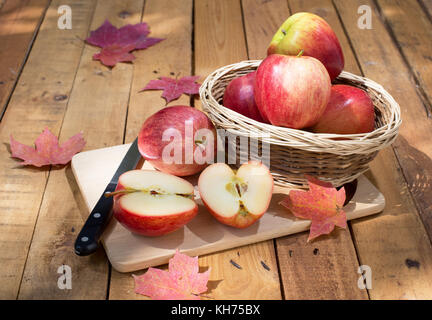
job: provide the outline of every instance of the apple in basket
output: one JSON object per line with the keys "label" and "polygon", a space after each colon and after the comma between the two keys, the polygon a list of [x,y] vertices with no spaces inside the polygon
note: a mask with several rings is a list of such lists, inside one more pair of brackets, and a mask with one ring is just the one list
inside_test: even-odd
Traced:
{"label": "apple in basket", "polygon": [[173,106],[162,109],[151,116],[145,121],[139,133],[138,140],[138,147],[141,154],[150,164],[161,171],[179,176],[186,176],[194,174],[203,170],[209,163],[213,163],[215,153],[217,137],[215,128],[209,118],[202,112],[190,106]]}
{"label": "apple in basket", "polygon": [[326,68],[330,76],[331,80],[335,79],[343,69],[344,65],[344,58],[340,44],[334,32],[328,23],[323,19],[315,14],[304,12],[300,12],[289,17],[281,26],[275,34],[268,48],[268,55],[273,54],[297,55],[300,50],[304,50],[304,55],[314,57],[322,62]]}
{"label": "apple in basket", "polygon": [[258,67],[254,86],[254,97],[263,119],[274,125],[298,129],[313,126],[317,122],[323,113],[330,98],[331,86],[330,78],[328,72],[320,61],[312,57],[306,56],[302,56],[301,52],[296,56],[290,56],[277,54],[273,54],[265,58]]}
{"label": "apple in basket", "polygon": [[198,209],[198,205],[193,201],[194,189],[191,183],[179,177],[154,170],[131,170],[121,175],[114,193],[113,215],[124,227],[133,232],[148,236],[160,236],[175,231],[187,223],[196,216]]}
{"label": "apple in basket", "polygon": [[264,122],[263,118],[262,118],[254,99],[254,92],[253,90],[256,72],[255,71],[245,75],[231,80],[225,90],[223,98],[223,105],[228,108],[254,120],[261,122]]}
{"label": "apple in basket", "polygon": [[332,85],[330,100],[323,114],[319,120],[311,129],[311,131],[318,133],[351,134],[366,133],[374,130],[374,120],[375,116],[374,112],[374,108],[372,100],[366,92],[359,88],[347,85]]}
{"label": "apple in basket", "polygon": [[227,164],[221,163],[216,163],[211,165],[204,170],[199,177],[198,186],[201,198],[204,204],[212,215],[220,222],[233,227],[240,228],[245,228],[249,226],[259,219],[267,210],[272,197],[273,187],[273,178],[268,168],[260,162],[256,161],[250,161],[240,166],[236,174]]}

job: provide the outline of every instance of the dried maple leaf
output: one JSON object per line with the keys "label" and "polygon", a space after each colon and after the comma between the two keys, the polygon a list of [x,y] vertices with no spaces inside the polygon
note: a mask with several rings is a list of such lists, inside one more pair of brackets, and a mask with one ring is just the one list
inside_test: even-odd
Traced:
{"label": "dried maple leaf", "polygon": [[13,139],[12,134],[10,137],[10,148],[11,146],[12,157],[23,159],[22,165],[32,165],[38,167],[46,165],[50,165],[67,164],[75,154],[82,150],[85,144],[82,133],[78,133],[66,141],[60,146],[58,142],[58,138],[47,128],[46,128],[35,141],[35,147],[25,145]]}
{"label": "dried maple leaf", "polygon": [[152,38],[147,36],[150,32],[149,26],[145,23],[140,23],[133,25],[128,25],[121,27],[118,31],[118,37],[117,44],[125,46],[128,45],[133,45],[134,49],[145,49],[164,40],[165,39],[159,38]]}
{"label": "dried maple leaf", "polygon": [[347,226],[346,215],[342,208],[345,200],[345,189],[336,190],[331,183],[321,181],[310,176],[306,176],[309,186],[309,191],[292,190],[286,198],[280,203],[291,211],[296,217],[311,220],[310,234],[307,241],[309,241],[323,234],[328,234],[333,230],[335,225],[344,228]]}
{"label": "dried maple leaf", "polygon": [[190,95],[196,94],[199,92],[200,84],[195,82],[198,80],[199,76],[186,76],[179,79],[175,79],[167,77],[162,77],[157,80],[152,80],[140,91],[151,90],[163,90],[162,97],[169,103],[170,101],[178,99],[183,93]]}
{"label": "dried maple leaf", "polygon": [[102,48],[101,52],[94,54],[93,57],[94,60],[100,60],[104,65],[109,66],[115,66],[117,62],[129,62],[134,60],[135,56],[129,52],[133,47],[132,45],[124,47],[115,44],[107,47]]}
{"label": "dried maple leaf", "polygon": [[155,268],[149,268],[147,272],[140,276],[133,275],[135,282],[135,292],[144,295],[148,296],[156,300],[200,300],[200,294],[207,292],[207,283],[209,279],[210,269],[203,273],[199,273],[198,257],[190,257],[180,253],[177,249],[174,257],[169,260],[169,264],[168,271],[162,270]]}
{"label": "dried maple leaf", "polygon": [[87,38],[86,41],[91,44],[102,48],[115,44],[118,38],[118,29],[114,26],[107,20],[105,20],[105,21],[99,28],[95,30],[90,32],[90,37]]}
{"label": "dried maple leaf", "polygon": [[159,38],[151,38],[147,37],[150,32],[149,26],[145,23],[140,23],[133,25],[128,24],[118,29],[107,20],[97,29],[91,32],[90,36],[85,40],[89,43],[102,48],[101,52],[97,53],[92,57],[96,60],[100,60],[104,64],[108,66],[113,66],[118,62],[132,61],[136,58],[129,52],[138,49],[145,49],[163,40]]}

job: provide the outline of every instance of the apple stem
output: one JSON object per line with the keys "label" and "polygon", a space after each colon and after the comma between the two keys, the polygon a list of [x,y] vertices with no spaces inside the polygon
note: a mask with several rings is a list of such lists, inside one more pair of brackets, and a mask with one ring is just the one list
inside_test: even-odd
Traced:
{"label": "apple stem", "polygon": [[121,189],[123,190],[119,190],[112,192],[105,193],[105,197],[108,197],[106,198],[120,194],[124,194],[131,193],[139,191],[135,189]]}
{"label": "apple stem", "polygon": [[[154,190],[147,191],[149,190],[128,189],[121,189],[123,190],[119,190],[112,192],[105,193],[105,197],[109,197],[121,194],[127,194],[137,192],[143,192],[148,193],[151,195],[170,195],[166,193],[162,193]],[[186,194],[174,193],[174,195],[175,195],[188,198],[193,199],[193,194]]]}
{"label": "apple stem", "polygon": [[195,140],[194,142],[196,146],[204,150],[205,150],[207,142],[206,139],[202,139],[204,140]]}
{"label": "apple stem", "polygon": [[301,57],[303,55],[304,51],[305,50],[301,49],[297,56],[297,57]]}

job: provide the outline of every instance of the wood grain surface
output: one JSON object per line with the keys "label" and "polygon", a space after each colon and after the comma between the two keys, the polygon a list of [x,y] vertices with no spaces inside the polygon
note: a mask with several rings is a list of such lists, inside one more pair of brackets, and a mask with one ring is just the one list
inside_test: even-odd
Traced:
{"label": "wood grain surface", "polygon": [[[133,292],[133,281],[130,274],[120,274],[111,269],[102,250],[92,257],[80,258],[74,255],[72,245],[88,211],[81,196],[69,166],[50,168],[21,167],[18,161],[10,157],[9,138],[12,133],[16,140],[30,145],[46,126],[63,141],[82,130],[87,141],[86,150],[132,142],[145,118],[166,105],[159,91],[138,92],[151,80],[161,76],[201,75],[201,80],[218,67],[243,60],[265,57],[268,43],[277,28],[292,12],[309,11],[324,17],[332,27],[340,40],[345,56],[345,70],[368,77],[384,86],[401,106],[403,123],[393,148],[383,149],[372,163],[368,177],[386,197],[387,206],[379,216],[361,219],[351,223],[349,231],[338,230],[335,234],[305,246],[306,233],[200,257],[200,269],[212,268],[209,297],[231,299],[401,299],[432,298],[432,202],[431,198],[432,156],[431,61],[432,0],[219,0],[145,0],[51,0],[2,0],[0,4],[0,111],[7,107],[0,124],[0,249],[0,298],[16,299],[55,298],[78,299],[144,299]],[[144,21],[149,23],[153,36],[167,39],[148,50],[135,51],[133,64],[120,63],[110,70],[91,58],[97,49],[83,42],[90,29],[96,29],[107,17],[116,26]],[[66,4],[72,6],[73,30],[59,30],[57,7]],[[57,269],[64,264],[72,266],[73,290],[59,290]],[[363,264],[372,267],[372,290],[357,289],[358,266]],[[372,29],[359,29],[357,23],[360,16],[357,10],[360,5],[368,5],[372,10]],[[191,104],[200,109],[199,98],[184,96],[169,104]],[[255,262],[261,260],[270,267],[270,272]],[[231,259],[243,267],[240,271],[230,263]]]}
{"label": "wood grain surface", "polygon": [[[0,175],[1,179],[0,200],[1,213],[0,218],[0,261],[8,261],[2,267],[0,293],[1,298],[16,298],[19,290],[23,271],[42,199],[45,192],[46,183],[49,175],[49,168],[22,168],[17,160],[11,158],[9,148],[9,137],[12,133],[16,140],[31,145],[46,126],[55,134],[59,133],[67,105],[67,97],[71,90],[84,45],[77,37],[84,38],[88,32],[89,24],[94,8],[94,3],[86,1],[77,1],[71,6],[81,18],[75,24],[74,29],[67,32],[57,29],[57,11],[60,1],[53,1],[45,16],[37,38],[33,45],[31,53],[21,75],[0,125],[1,148],[0,157]],[[62,54],[59,56],[59,43],[62,43]]]}
{"label": "wood grain surface", "polygon": [[[71,174],[70,165],[50,173],[28,257],[19,296],[20,299],[106,299],[108,283],[108,265],[103,250],[89,257],[78,257],[73,250],[73,244],[83,222],[82,215],[75,199],[78,190]],[[93,54],[99,50],[95,46],[85,45],[69,100],[67,109],[60,133],[60,139],[65,139],[82,130],[86,138],[86,150],[122,143],[133,68],[131,64],[119,64],[114,68],[109,68],[92,59]],[[107,18],[115,25],[132,24],[140,22],[143,5],[143,0],[119,1],[99,1],[94,11],[90,30],[97,29]],[[57,284],[57,268],[63,264],[70,266],[73,278],[72,290],[59,290]],[[118,14],[126,10],[131,14],[125,18]],[[87,285],[92,282],[92,286]]]}
{"label": "wood grain surface", "polygon": [[409,65],[413,77],[415,82],[419,97],[421,98],[428,116],[432,117],[432,33],[431,22],[426,14],[422,9],[418,1],[414,0],[378,0],[376,2],[379,14],[399,50],[405,63]]}
{"label": "wood grain surface", "polygon": [[[358,58],[359,63],[364,75],[384,85],[401,106],[403,123],[400,130],[400,135],[395,144],[395,150],[401,169],[396,162],[383,158],[391,153],[390,149],[380,153],[381,163],[376,161],[372,164],[378,188],[383,191],[389,202],[386,212],[380,217],[352,223],[352,228],[355,236],[360,262],[371,266],[374,273],[373,277],[374,287],[369,293],[372,299],[398,299],[431,298],[432,253],[430,241],[416,209],[422,214],[422,208],[414,204],[412,199],[423,196],[418,192],[413,192],[409,177],[428,178],[430,159],[419,158],[419,150],[414,149],[414,145],[421,149],[427,149],[430,145],[421,142],[426,140],[427,131],[431,129],[430,119],[427,118],[422,102],[417,93],[409,71],[379,16],[378,12],[372,2],[352,2],[358,5],[366,3],[372,7],[372,29],[358,29],[356,23],[358,16],[346,2],[335,1],[336,7]],[[430,184],[421,182],[422,193],[430,189]],[[412,267],[412,261],[419,262],[419,268]],[[423,160],[422,165],[416,165],[412,162]],[[408,185],[403,179],[408,178]]]}
{"label": "wood grain surface", "polygon": [[[421,142],[416,139],[424,139],[432,133],[432,55],[432,25],[430,20],[415,0],[407,1],[377,1],[380,15],[391,36],[396,48],[399,52],[403,61],[408,68],[407,74],[416,89],[418,98],[414,100],[405,100],[416,107],[405,106],[406,111],[413,111],[403,117],[406,121],[404,128],[414,132],[409,135],[405,134],[407,143],[401,143],[406,149],[402,151],[401,163],[410,186],[410,190],[414,196],[419,207],[422,218],[430,237],[432,233],[432,200],[428,193],[431,189],[432,162],[429,158],[432,154],[432,146],[428,144],[418,148]],[[417,127],[417,116],[422,119],[421,123],[422,127]],[[424,132],[417,132],[423,128],[427,128]],[[416,141],[416,144],[411,144],[410,141]],[[413,159],[407,156],[408,152]],[[422,101],[417,103],[418,99]]]}
{"label": "wood grain surface", "polygon": [[26,59],[43,18],[47,7],[50,1],[48,0],[9,0],[0,3],[0,40],[1,44],[0,49],[0,120],[12,93]]}

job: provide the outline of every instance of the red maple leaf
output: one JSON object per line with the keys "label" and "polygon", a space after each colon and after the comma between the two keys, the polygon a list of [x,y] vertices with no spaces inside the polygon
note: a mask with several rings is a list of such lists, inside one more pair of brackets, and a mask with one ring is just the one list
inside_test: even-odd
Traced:
{"label": "red maple leaf", "polygon": [[118,34],[116,43],[122,45],[128,45],[133,44],[135,48],[136,48],[139,41],[145,39],[150,33],[149,26],[145,23],[139,23],[134,25],[129,24],[122,27],[118,29],[117,34]]}
{"label": "red maple leaf", "polygon": [[331,183],[321,181],[310,176],[306,176],[309,186],[309,191],[292,190],[286,198],[280,203],[291,211],[296,217],[311,220],[310,234],[307,241],[309,241],[323,234],[328,234],[337,226],[344,228],[347,226],[346,215],[342,208],[345,200],[345,189],[336,190]]}
{"label": "red maple leaf", "polygon": [[90,36],[85,40],[91,44],[102,48],[101,52],[97,53],[92,57],[96,60],[100,60],[104,64],[108,66],[113,66],[118,62],[132,61],[135,57],[129,52],[138,49],[145,49],[163,40],[159,38],[152,38],[148,37],[150,31],[149,26],[145,23],[139,23],[134,25],[128,24],[118,29],[107,20],[96,30],[90,32]]}
{"label": "red maple leaf", "polygon": [[118,38],[118,29],[114,26],[107,20],[105,20],[105,21],[99,28],[95,30],[90,32],[90,36],[85,40],[89,43],[99,47],[103,48],[116,43]]}
{"label": "red maple leaf", "polygon": [[133,44],[135,49],[145,49],[165,39],[146,37],[150,32],[149,26],[145,23],[138,23],[140,24],[130,25],[131,24],[121,27],[118,31],[118,37],[117,44],[125,46]]}
{"label": "red maple leaf", "polygon": [[100,60],[104,65],[109,66],[115,66],[117,62],[129,62],[134,60],[135,56],[129,52],[134,45],[131,45],[124,47],[115,44],[102,48],[101,52],[93,54],[93,60]]}
{"label": "red maple leaf", "polygon": [[151,90],[163,90],[162,97],[169,103],[170,101],[178,99],[183,93],[190,95],[196,94],[199,92],[200,84],[196,82],[200,76],[186,76],[179,79],[175,79],[167,77],[162,77],[157,80],[152,80],[140,91]]}
{"label": "red maple leaf", "polygon": [[210,269],[203,273],[199,273],[198,257],[190,257],[180,253],[177,249],[174,257],[169,260],[169,266],[168,271],[155,268],[149,268],[147,272],[140,276],[133,275],[135,282],[135,292],[149,297],[156,300],[200,300],[200,294],[207,292],[207,284],[209,277]]}
{"label": "red maple leaf", "polygon": [[13,139],[12,134],[10,137],[10,144],[12,157],[24,160],[21,164],[24,165],[32,165],[38,167],[46,165],[50,165],[67,164],[75,154],[82,150],[85,144],[82,133],[78,133],[66,141],[60,146],[58,142],[58,138],[47,128],[44,130],[35,141],[35,147],[25,145]]}

